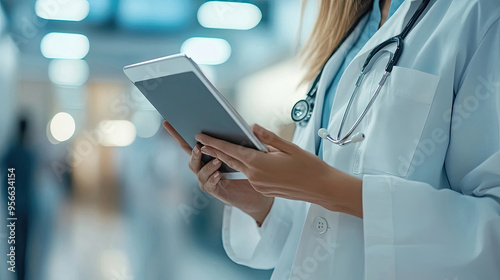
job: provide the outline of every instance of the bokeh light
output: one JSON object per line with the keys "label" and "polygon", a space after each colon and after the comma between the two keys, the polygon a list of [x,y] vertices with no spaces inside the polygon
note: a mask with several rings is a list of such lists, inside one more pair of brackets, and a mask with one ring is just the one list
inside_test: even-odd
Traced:
{"label": "bokeh light", "polygon": [[84,35],[80,34],[64,33],[57,33],[53,32],[55,33],[50,33],[44,36],[41,42],[41,46],[40,46],[42,54],[47,58],[58,59],[83,59],[88,53],[90,48],[90,44],[88,38]]}
{"label": "bokeh light", "polygon": [[50,122],[50,132],[53,138],[59,142],[63,142],[71,138],[75,132],[75,122],[73,117],[69,114],[65,112],[59,112],[54,116]]}
{"label": "bokeh light", "polygon": [[247,30],[251,29],[258,25],[262,18],[262,14],[259,8],[252,4],[246,3],[219,1],[209,1],[200,6],[197,16],[199,22],[203,27],[210,28],[224,29]]}
{"label": "bokeh light", "polygon": [[212,38],[194,37],[187,40],[182,44],[181,48],[181,52],[186,54],[193,59],[196,63],[200,64],[211,65],[216,65],[221,64],[227,61],[231,54],[231,46],[226,40],[218,38]]}

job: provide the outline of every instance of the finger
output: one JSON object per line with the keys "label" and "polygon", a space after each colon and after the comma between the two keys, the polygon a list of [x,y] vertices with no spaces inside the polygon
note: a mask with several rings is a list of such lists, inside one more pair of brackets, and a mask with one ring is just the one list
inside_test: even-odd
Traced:
{"label": "finger", "polygon": [[272,146],[268,145],[266,145],[269,152],[280,152],[280,150]]}
{"label": "finger", "polygon": [[189,162],[189,168],[196,174],[200,171],[204,164],[203,163],[201,160],[202,153],[201,152],[201,145],[199,144],[197,144],[193,149],[191,152],[191,156]]}
{"label": "finger", "polygon": [[297,149],[296,145],[284,139],[283,139],[274,133],[256,124],[252,125],[252,129],[254,133],[259,139],[262,143],[272,146],[276,148],[281,151],[288,153],[292,153]]}
{"label": "finger", "polygon": [[217,158],[233,169],[237,170],[238,171],[243,172],[246,168],[245,164],[238,160],[223,152],[212,147],[204,146],[201,149],[202,153],[205,154],[209,155],[215,158]]}
{"label": "finger", "polygon": [[297,200],[297,197],[294,197],[280,193],[261,193],[263,196],[268,197],[272,197],[277,198],[275,197],[283,198],[291,200]]}
{"label": "finger", "polygon": [[219,169],[222,164],[222,162],[218,159],[213,159],[202,167],[197,174],[198,179],[201,184],[204,185],[211,175],[212,175]]}
{"label": "finger", "polygon": [[[223,151],[223,153],[229,156],[233,159],[235,159],[241,162],[248,162],[253,159],[262,152],[252,149],[244,147],[240,145],[233,144],[226,141],[214,138],[204,134],[197,134],[195,137],[197,141],[201,142],[203,145],[212,147],[219,151]],[[229,163],[222,159],[220,159],[227,164]]]}
{"label": "finger", "polygon": [[162,123],[164,127],[169,133],[178,143],[181,147],[186,153],[191,154],[192,150],[192,149],[190,146],[182,137],[170,124],[170,123],[165,120],[163,123]]}
{"label": "finger", "polygon": [[216,171],[211,175],[205,183],[205,184],[201,186],[202,191],[212,194],[214,194],[215,193],[217,189],[217,185],[221,179],[221,175],[219,171]]}
{"label": "finger", "polygon": [[297,196],[294,196],[291,194],[283,192],[271,190],[269,190],[266,188],[261,188],[257,189],[254,189],[262,195],[263,195],[267,197],[279,197],[288,199],[297,200]]}

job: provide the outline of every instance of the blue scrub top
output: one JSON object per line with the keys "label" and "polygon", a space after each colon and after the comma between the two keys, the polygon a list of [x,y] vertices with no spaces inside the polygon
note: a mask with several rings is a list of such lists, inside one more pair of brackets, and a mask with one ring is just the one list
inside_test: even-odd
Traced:
{"label": "blue scrub top", "polygon": [[[375,33],[376,33],[379,27],[381,19],[381,15],[379,3],[379,0],[375,0],[373,6],[371,13],[370,11],[369,19],[366,23],[362,32],[359,38],[345,57],[344,61],[326,92],[322,110],[321,127],[326,128],[328,125],[334,98],[339,82],[345,70],[358,53]],[[387,20],[388,20],[405,0],[392,0]],[[321,139],[317,152],[318,156],[322,158],[323,143],[323,139]]]}

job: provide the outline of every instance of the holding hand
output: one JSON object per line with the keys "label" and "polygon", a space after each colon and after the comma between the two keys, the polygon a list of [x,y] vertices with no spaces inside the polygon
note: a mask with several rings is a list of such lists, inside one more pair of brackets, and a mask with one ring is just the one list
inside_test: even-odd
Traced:
{"label": "holding hand", "polygon": [[259,225],[263,222],[273,204],[274,198],[264,196],[255,190],[248,180],[221,180],[221,175],[218,170],[221,165],[220,160],[216,158],[205,164],[201,160],[201,145],[197,144],[192,150],[188,144],[166,120],[163,124],[165,128],[179,144],[186,153],[190,155],[189,167],[197,176],[201,190],[210,194],[225,203],[229,205],[235,206],[254,218]]}
{"label": "holding hand", "polygon": [[357,216],[362,218],[362,184],[361,180],[331,167],[318,157],[283,139],[271,132],[257,125],[253,125],[253,131],[260,141],[269,146],[269,153],[266,153],[237,145],[202,134],[196,135],[196,140],[203,144],[201,152],[223,161],[232,168],[242,172],[246,175],[251,185],[260,193],[268,197],[281,197],[289,199],[305,201],[320,205],[329,210],[342,212]]}

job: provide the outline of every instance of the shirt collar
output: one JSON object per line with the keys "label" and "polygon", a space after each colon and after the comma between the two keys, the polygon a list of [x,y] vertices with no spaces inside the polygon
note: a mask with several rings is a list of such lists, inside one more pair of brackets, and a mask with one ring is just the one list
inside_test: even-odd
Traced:
{"label": "shirt collar", "polygon": [[[372,34],[373,34],[379,29],[379,25],[381,20],[380,1],[381,0],[374,0],[372,9],[370,13],[369,19],[367,24],[369,25],[367,30]],[[389,12],[387,20],[393,15],[405,0],[392,0],[391,3]],[[413,0],[411,1],[415,1],[417,0]]]}
{"label": "shirt collar", "polygon": [[[401,5],[404,1],[405,0],[391,0],[391,4],[389,14],[389,16],[392,16]],[[415,0],[411,0],[413,1]]]}

